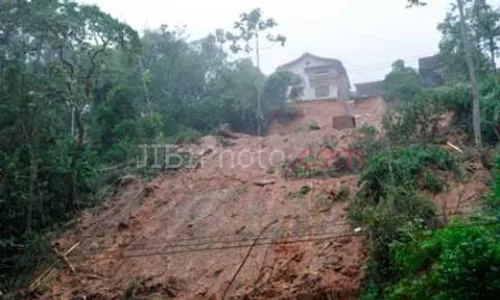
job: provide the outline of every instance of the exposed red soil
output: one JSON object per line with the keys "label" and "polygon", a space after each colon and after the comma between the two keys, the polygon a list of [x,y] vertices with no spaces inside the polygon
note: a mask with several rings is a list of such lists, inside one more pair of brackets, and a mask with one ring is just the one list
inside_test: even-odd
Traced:
{"label": "exposed red soil", "polygon": [[[177,299],[220,299],[262,228],[275,220],[256,245],[227,293],[227,299],[328,299],[327,295],[342,299],[357,299],[363,274],[362,267],[367,257],[361,236],[356,235],[347,223],[348,202],[330,199],[343,185],[354,193],[357,185],[356,176],[322,179],[284,179],[280,165],[284,158],[295,158],[305,149],[326,139],[336,140],[338,148],[346,147],[352,142],[354,130],[338,131],[332,128],[332,116],[343,114],[343,105],[329,101],[313,101],[295,104],[303,113],[303,117],[285,126],[274,124],[268,137],[251,137],[234,140],[232,146],[226,146],[216,137],[204,137],[196,151],[205,154],[200,168],[182,171],[174,175],[161,175],[148,184],[133,177],[127,178],[117,194],[109,198],[98,209],[87,212],[78,219],[76,229],[66,233],[58,241],[60,249],[66,250],[78,242],[82,243],[68,256],[77,271],[73,273],[67,268],[58,269],[41,284],[64,299],[80,293],[91,295],[96,299],[118,299],[136,278],[142,279],[143,286],[148,285],[148,292],[156,291],[173,296]],[[355,110],[358,126],[364,123],[378,126],[384,109],[382,99],[370,99],[357,103]],[[306,130],[312,120],[320,126],[319,130]],[[273,184],[254,184],[263,179]],[[299,193],[308,185],[309,193]]]}

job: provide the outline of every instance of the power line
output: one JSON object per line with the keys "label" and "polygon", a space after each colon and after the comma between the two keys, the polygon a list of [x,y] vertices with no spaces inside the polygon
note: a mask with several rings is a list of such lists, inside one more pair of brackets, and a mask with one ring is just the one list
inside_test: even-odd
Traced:
{"label": "power line", "polygon": [[[182,238],[178,238],[170,240],[168,245],[173,243],[180,242],[187,242],[194,241],[192,242],[200,241],[208,239],[219,239],[237,237],[241,235],[232,233],[231,234],[215,235],[208,235]],[[323,221],[321,225],[308,227],[306,230],[317,229],[322,229],[327,227],[324,225],[332,226],[344,226],[351,225],[351,222],[347,220],[335,220],[330,221]],[[476,204],[460,205],[459,208],[463,208],[476,207]],[[403,218],[409,218],[404,216],[395,216],[390,218],[386,218],[385,220],[389,220]],[[90,234],[82,236],[82,238],[91,238],[96,236],[91,234]],[[435,215],[436,218],[443,217],[448,217],[448,215],[442,214]],[[129,245],[125,245],[121,247],[132,247],[136,245],[143,245],[139,243],[140,244]],[[446,207],[444,209],[449,210],[456,209],[456,207]],[[231,240],[227,242],[234,242],[234,240]],[[436,207],[439,209],[443,209],[443,208]],[[307,215],[303,216],[307,218]],[[96,249],[101,249],[99,248],[93,248]],[[252,240],[254,239],[248,238]]]}
{"label": "power line", "polygon": [[[165,251],[157,251],[145,253],[127,254],[120,256],[120,258],[129,258],[146,257],[164,255],[178,254],[183,253],[198,252],[220,250],[233,249],[249,247],[253,244],[247,243],[244,244],[230,245],[192,249],[188,249]],[[275,245],[281,245],[311,242],[327,241],[332,239],[345,237],[360,236],[360,234],[353,234],[331,235],[323,234],[324,238],[319,235],[317,237],[313,236],[301,239],[286,240],[276,241],[267,241],[257,242],[254,246]],[[113,258],[105,257],[94,260],[97,261],[113,259]],[[209,244],[208,244],[208,246],[214,246]]]}
{"label": "power line", "polygon": [[[188,249],[165,251],[157,251],[145,253],[139,253],[120,256],[120,259],[146,257],[168,255],[186,253],[209,251],[243,248],[252,246],[252,244],[239,244],[237,245],[231,245],[193,249]],[[275,241],[259,242],[255,243],[255,246],[275,245],[281,245],[301,243],[312,242],[322,242],[339,238],[362,236],[360,233],[349,233],[351,234],[333,235],[328,235],[325,237],[313,237],[313,236],[302,239],[290,240]],[[500,224],[500,221],[496,221],[492,222],[488,222],[471,224],[450,225],[443,228],[470,228],[475,227],[496,225]],[[112,257],[104,257],[93,260],[93,262],[98,261],[113,259]],[[85,265],[79,265],[79,267],[88,266],[92,264],[87,264]],[[432,230],[437,230],[441,228],[436,227]]]}
{"label": "power line", "polygon": [[[119,246],[115,249],[107,251],[106,253],[113,253],[121,251],[126,251],[131,252],[135,251],[160,249],[175,248],[208,246],[222,244],[228,245],[236,243],[242,243],[254,241],[257,237],[253,236],[252,237],[223,240],[197,242],[203,239],[197,238],[180,240],[182,239],[170,240],[167,244],[159,245],[150,245],[150,243],[141,243],[130,245],[125,245]],[[327,222],[321,226],[310,226],[302,231],[310,231],[314,229],[328,229],[334,227],[338,228],[344,226],[350,226],[351,222],[347,221],[331,222]],[[327,231],[304,234],[300,234],[285,236],[286,239],[293,238],[298,238],[320,236],[334,234],[336,231]],[[383,221],[402,219],[412,219],[412,217],[402,216],[393,216],[395,217],[385,218]],[[261,240],[268,240],[277,239],[277,234],[272,236],[266,236],[259,239]],[[435,216],[435,220],[443,217],[449,217],[457,215],[440,214]],[[91,250],[96,251],[109,249],[109,247],[98,247]],[[179,241],[193,241],[193,243],[181,244],[175,244]],[[214,238],[212,239],[220,238],[220,236],[208,236],[204,238]],[[475,205],[465,205],[460,208],[471,207]],[[226,237],[234,237],[239,235],[226,235]],[[449,207],[445,209],[456,209],[456,207]]]}

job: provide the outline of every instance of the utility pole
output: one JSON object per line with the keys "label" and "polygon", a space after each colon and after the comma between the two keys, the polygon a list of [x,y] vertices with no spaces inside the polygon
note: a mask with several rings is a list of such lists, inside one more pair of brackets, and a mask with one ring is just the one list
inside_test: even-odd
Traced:
{"label": "utility pole", "polygon": [[472,58],[472,54],[470,42],[465,21],[463,2],[463,0],[457,0],[457,4],[459,12],[460,18],[460,26],[462,38],[463,46],[464,44],[466,62],[470,79],[472,92],[473,102],[473,125],[475,141],[476,147],[480,148],[482,143],[481,137],[481,133],[480,122],[481,124],[480,112],[479,95],[477,83],[474,66]]}
{"label": "utility pole", "polygon": [[[225,38],[233,43],[231,50],[235,53],[243,50],[249,54],[253,51],[252,47],[249,47],[249,43],[252,38],[255,38],[256,64],[258,70],[260,71],[260,56],[259,33],[277,26],[276,21],[272,18],[263,19],[261,8],[256,8],[248,13],[242,13],[238,21],[235,23],[234,28],[239,31],[235,34],[229,32],[225,34]],[[257,94],[257,109],[256,113],[257,125],[257,130],[259,137],[262,133],[262,127],[264,119],[262,108],[262,95],[261,86],[259,80],[259,76],[257,76],[255,84],[256,84]],[[279,34],[274,36],[269,34],[265,37],[272,42],[279,42],[283,47],[287,38]],[[246,45],[243,49],[239,44],[242,40]],[[221,30],[216,33],[220,36],[224,33]]]}
{"label": "utility pole", "polygon": [[[262,130],[262,123],[263,117],[262,108],[261,89],[260,84],[257,80],[256,84],[257,92],[257,128],[258,136],[261,136]],[[260,59],[259,42],[259,38],[258,31],[257,31],[255,36],[256,46],[256,65],[258,70],[260,71]],[[257,79],[258,81],[258,76]]]}

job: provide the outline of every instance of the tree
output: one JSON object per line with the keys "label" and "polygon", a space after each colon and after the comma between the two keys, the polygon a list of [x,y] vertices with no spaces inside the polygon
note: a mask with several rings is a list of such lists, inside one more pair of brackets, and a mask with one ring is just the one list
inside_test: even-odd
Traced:
{"label": "tree", "polygon": [[[445,66],[445,72],[459,74],[457,77],[461,79],[462,74],[467,73],[471,84],[473,99],[473,124],[476,146],[481,147],[481,125],[480,112],[479,95],[476,76],[476,72],[484,73],[491,69],[495,70],[494,55],[495,49],[493,33],[494,34],[495,21],[492,14],[483,14],[485,5],[479,0],[474,1],[472,9],[466,9],[463,0],[457,0],[457,5],[453,5],[444,22],[437,27],[443,34],[443,38],[440,44],[440,57]],[[482,50],[481,40],[485,39],[492,41],[493,37],[493,43],[490,48],[491,59],[489,64]],[[462,63],[464,57],[465,59],[465,64]],[[449,71],[454,69],[454,73]],[[467,1],[466,4],[471,5]],[[462,69],[466,66],[466,70]]]}
{"label": "tree", "polygon": [[[0,6],[2,17],[0,24],[0,136],[3,142],[0,146],[0,210],[2,214],[0,220],[3,234],[0,240],[0,265],[8,267],[6,276],[4,268],[0,270],[0,289],[15,286],[43,257],[43,232],[69,217],[77,207],[89,205],[92,199],[95,160],[86,145],[90,138],[85,133],[88,125],[83,115],[84,110],[90,108],[94,102],[100,74],[108,62],[106,58],[110,51],[121,51],[128,52],[139,43],[136,33],[128,26],[115,20],[94,6],[79,5],[70,1],[21,1],[1,1]],[[68,108],[75,110],[78,137],[69,136],[70,115]]]}
{"label": "tree", "polygon": [[267,111],[271,109],[280,108],[283,106],[288,99],[297,99],[301,95],[302,91],[300,88],[300,84],[302,83],[300,76],[290,72],[282,70],[278,70],[270,75],[266,80],[264,85],[263,96],[265,106]]}
{"label": "tree", "polygon": [[500,38],[500,13],[487,4],[485,0],[475,0],[472,5],[472,13],[473,17],[471,21],[471,26],[476,34],[479,43],[483,50],[489,52],[491,63],[491,67],[494,72],[496,72],[496,64],[495,57],[499,48],[498,46],[498,42]]}
{"label": "tree", "polygon": [[[258,7],[247,13],[242,13],[238,21],[235,22],[234,27],[237,33],[227,32],[223,35],[221,30],[218,31],[219,41],[222,43],[226,41],[232,42],[230,48],[233,53],[237,53],[241,51],[249,53],[255,50],[256,56],[256,62],[257,68],[260,68],[260,36],[267,31],[277,26],[276,21],[272,18],[265,19],[262,15],[262,11]],[[257,84],[257,108],[258,128],[258,134],[261,135],[262,128],[262,124],[264,120],[264,115],[262,110],[261,87]],[[267,34],[265,38],[269,41],[279,43],[283,46],[287,40],[285,36],[278,34],[277,35]],[[251,41],[255,41],[255,49],[250,45]]]}
{"label": "tree", "polygon": [[462,0],[457,0],[457,4],[459,12],[460,18],[460,25],[462,37],[462,41],[464,45],[465,51],[465,57],[468,69],[471,85],[473,100],[473,122],[475,142],[477,147],[481,147],[481,123],[479,101],[479,95],[474,64],[472,58],[471,44],[469,38],[465,20],[463,4]]}
{"label": "tree", "polygon": [[410,101],[417,95],[421,92],[423,87],[423,83],[421,78],[417,71],[412,68],[405,66],[404,60],[398,60],[393,63],[392,67],[392,71],[385,77],[384,81],[385,99],[388,101]]}
{"label": "tree", "polygon": [[[439,46],[440,50],[439,55],[439,60],[442,74],[446,81],[450,82],[455,81],[462,81],[467,79],[468,68],[465,59],[465,48],[462,42],[462,34],[460,22],[460,16],[456,5],[452,5],[450,10],[447,14],[444,21],[438,25],[438,29],[443,34]],[[471,26],[468,31],[472,43],[470,47],[472,58],[475,64],[477,74],[484,74],[490,70],[491,65],[488,61],[488,59],[484,53],[480,42],[480,38]],[[469,13],[464,15],[467,23],[472,23],[473,15]],[[471,9],[467,8],[466,12],[471,12]]]}
{"label": "tree", "polygon": [[103,64],[103,58],[109,48],[120,47],[130,50],[138,49],[139,42],[137,33],[127,25],[116,20],[107,14],[101,12],[97,6],[78,5],[72,2],[61,2],[53,1],[45,9],[37,12],[37,21],[41,31],[47,32],[46,39],[51,50],[58,58],[60,63],[54,71],[54,76],[58,77],[64,85],[54,85],[62,100],[69,105],[76,128],[76,149],[72,157],[70,168],[71,172],[68,178],[70,186],[68,199],[72,206],[77,204],[75,169],[84,150],[85,132],[85,126],[83,116],[84,110],[92,101],[93,84],[99,71]]}
{"label": "tree", "polygon": [[423,1],[417,0],[407,0],[407,3],[408,7],[417,6],[423,6],[427,5],[427,3]]}

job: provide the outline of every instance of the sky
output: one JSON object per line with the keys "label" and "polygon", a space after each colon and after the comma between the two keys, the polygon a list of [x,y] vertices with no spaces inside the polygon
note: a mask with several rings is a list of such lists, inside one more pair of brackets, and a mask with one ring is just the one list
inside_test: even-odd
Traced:
{"label": "sky", "polygon": [[301,1],[279,0],[139,0],[80,0],[86,4],[97,4],[102,10],[127,23],[139,31],[149,28],[156,28],[163,24],[171,26],[184,26],[189,38],[195,40],[214,32],[216,28],[230,29],[240,13],[249,11],[257,7],[262,9],[264,17],[273,17],[279,25],[270,32],[282,34],[288,38],[284,47],[263,42],[261,46],[261,70],[267,74],[273,72],[275,68],[296,58],[306,52],[325,57],[336,58],[342,61],[348,72],[351,82],[357,83],[383,79],[390,70],[391,63],[397,59],[404,59],[407,65],[417,67],[418,58],[437,53],[440,36],[437,26],[444,18],[452,0],[428,0],[428,5],[424,7],[406,9],[406,0],[313,0]]}

